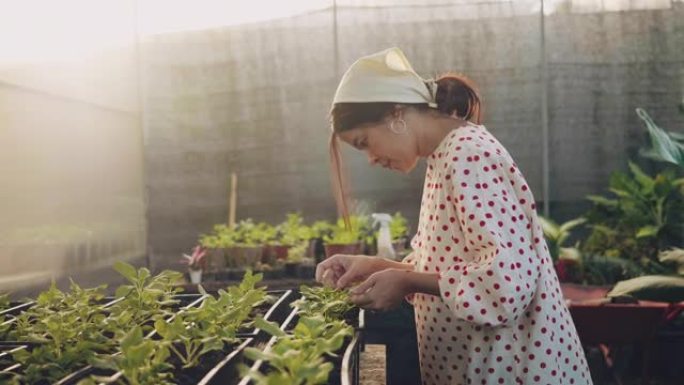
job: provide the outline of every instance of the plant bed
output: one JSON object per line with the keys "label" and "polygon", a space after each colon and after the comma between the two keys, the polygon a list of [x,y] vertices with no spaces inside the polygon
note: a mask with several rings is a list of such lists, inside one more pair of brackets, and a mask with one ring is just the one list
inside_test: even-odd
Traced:
{"label": "plant bed", "polygon": [[34,305],[36,301],[18,302],[13,302],[15,301],[9,303],[8,307],[1,311],[0,312],[0,320],[4,316],[15,316],[19,314]]}
{"label": "plant bed", "polygon": [[[251,319],[255,319],[256,317],[260,316],[269,321],[280,323],[284,322],[290,311],[290,307],[289,304],[295,299],[295,293],[291,290],[284,291],[267,291],[268,295],[275,298],[274,304],[262,304],[254,308],[250,316]],[[262,341],[267,335],[260,329],[250,324],[249,327],[238,330],[237,336],[243,338],[247,338],[251,337]]]}
{"label": "plant bed", "polygon": [[300,309],[295,307],[285,322],[279,326],[259,320],[256,323],[273,335],[263,352],[255,349],[246,349],[246,356],[256,360],[250,369],[243,368],[244,377],[238,385],[257,384],[290,383],[294,378],[308,384],[330,384],[337,385],[358,383],[358,357],[360,350],[358,333],[340,320],[328,319],[319,314],[314,316],[302,313]]}
{"label": "plant bed", "polygon": [[[167,378],[158,378],[159,383],[167,383],[162,381],[167,380],[176,385],[232,385],[239,382],[238,365],[247,362],[242,353],[247,346],[259,347],[252,338],[240,339],[227,345],[221,350],[213,351],[203,355],[199,365],[183,369],[183,365],[176,356],[168,355],[164,363],[167,370],[160,374],[167,374]],[[90,378],[93,384],[99,384],[103,385],[111,382],[118,383],[131,383],[126,378],[126,373],[110,368],[99,368],[91,368],[91,369],[77,378],[72,378],[67,381],[58,383],[65,385],[75,385],[84,379]],[[158,350],[161,346],[155,346],[150,349]],[[119,354],[115,359],[123,359]],[[136,343],[145,343],[142,339]],[[150,351],[151,355],[155,353]]]}
{"label": "plant bed", "polygon": [[[245,348],[253,344],[254,340],[250,338],[246,339],[240,339],[233,344],[227,346],[224,350],[211,352],[203,356],[200,365],[192,368],[176,370],[173,375],[174,382],[179,385],[188,385],[217,383],[228,385],[236,384],[239,379],[238,368],[238,363],[244,363],[244,356],[241,354]],[[177,360],[173,360],[172,365],[177,368],[181,366]]]}
{"label": "plant bed", "polygon": [[[207,294],[199,285],[201,294],[188,297],[197,299],[167,319],[155,318],[150,333],[146,334],[142,326],[135,326],[120,338],[114,354],[101,355],[94,366],[86,367],[60,380],[57,385],[70,385],[80,383],[92,383],[118,381],[126,383],[155,384],[166,384],[172,382],[178,384],[196,384],[210,373],[218,373],[216,367],[221,366],[228,370],[232,367],[227,359],[238,348],[243,349],[245,341],[256,342],[254,338],[238,337],[238,332],[250,323],[252,315],[259,314],[269,317],[276,314],[277,307],[286,306],[283,302],[292,292],[273,292],[274,305],[268,302],[269,294],[265,289],[256,287],[263,277],[247,273],[239,285],[218,290],[216,295]],[[257,329],[243,330],[257,336]]]}
{"label": "plant bed", "polygon": [[272,336],[265,349],[261,351],[251,348],[245,349],[245,355],[255,360],[251,368],[242,368],[242,374],[246,376],[240,381],[240,385],[254,384],[263,385],[269,384],[290,383],[294,380],[308,384],[330,384],[337,385],[358,383],[358,358],[360,351],[360,329],[363,325],[362,312],[352,305],[346,292],[323,287],[312,287],[302,286],[300,290],[301,298],[290,305],[293,309],[285,321],[280,325],[261,319],[255,321],[256,325]]}
{"label": "plant bed", "polygon": [[[65,376],[55,383],[55,385],[76,385],[80,381],[88,378],[92,375],[97,376],[112,376],[118,373],[116,370],[101,368],[91,365],[87,365]],[[143,338],[150,341],[150,343],[154,344],[153,340],[159,340],[159,337],[154,329],[153,321],[148,321],[143,325],[136,326],[133,328],[140,328],[142,334],[144,330],[150,330]],[[200,297],[180,308],[178,313],[171,314],[165,322],[171,322],[176,316],[189,308],[197,306],[201,303],[205,296],[200,296]],[[121,352],[117,352],[112,354],[109,358],[113,358],[119,356]],[[108,333],[108,338],[112,339],[116,337]],[[120,378],[120,374],[116,377],[116,378]],[[102,359],[98,362],[104,362]]]}
{"label": "plant bed", "polygon": [[[16,363],[13,358],[12,354],[18,351],[23,350],[29,348],[26,344],[4,344],[0,346],[0,372],[4,372],[8,375],[10,374],[5,371],[16,365]],[[6,379],[0,375],[0,380]]]}

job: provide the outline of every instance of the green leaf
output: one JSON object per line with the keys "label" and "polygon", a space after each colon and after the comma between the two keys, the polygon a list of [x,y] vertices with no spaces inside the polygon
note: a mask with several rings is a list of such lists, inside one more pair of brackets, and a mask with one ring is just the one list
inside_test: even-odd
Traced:
{"label": "green leaf", "polygon": [[115,292],[115,296],[118,298],[121,298],[126,296],[133,290],[133,286],[129,286],[125,285],[127,286],[121,286],[117,288]]}
{"label": "green leaf", "polygon": [[263,318],[259,316],[255,319],[254,323],[256,327],[264,331],[270,335],[278,337],[282,337],[286,335],[286,333],[280,329],[277,323],[267,321]]}
{"label": "green leaf", "polygon": [[552,220],[539,215],[538,218],[542,227],[544,233],[546,237],[552,240],[556,240],[559,236],[560,232],[559,226]]}
{"label": "green leaf", "polygon": [[673,137],[664,130],[657,126],[645,110],[638,108],[636,110],[637,114],[645,123],[651,139],[652,148],[648,153],[657,160],[673,163],[684,168],[684,144],[680,143]]}
{"label": "green leaf", "polygon": [[630,169],[638,183],[648,190],[652,190],[654,183],[654,179],[645,174],[637,165],[630,161],[628,164]]}
{"label": "green leaf", "polygon": [[131,265],[122,261],[118,261],[114,263],[113,268],[123,276],[131,282],[134,283],[137,281],[137,272],[135,268]]}
{"label": "green leaf", "polygon": [[610,207],[617,207],[618,205],[618,201],[613,199],[606,198],[602,196],[591,195],[589,195],[585,197],[587,199],[594,203],[598,205]]}
{"label": "green leaf", "polygon": [[122,349],[126,349],[132,346],[139,344],[143,340],[142,329],[138,326],[134,326],[125,336],[121,342]]}
{"label": "green leaf", "polygon": [[574,228],[587,222],[586,218],[577,218],[564,223],[560,226],[560,231],[563,232],[567,232]]}
{"label": "green leaf", "polygon": [[650,226],[645,226],[639,229],[636,235],[636,238],[642,238],[653,237],[657,236],[658,232],[659,232],[659,228],[655,226],[649,225]]}
{"label": "green leaf", "polygon": [[570,260],[578,262],[582,262],[582,256],[580,251],[576,248],[569,248],[562,247],[560,250],[559,259],[564,260]]}
{"label": "green leaf", "polygon": [[672,249],[660,252],[658,258],[660,262],[666,263],[670,263],[675,265],[677,269],[677,273],[684,276],[684,249],[678,248],[674,248]]}

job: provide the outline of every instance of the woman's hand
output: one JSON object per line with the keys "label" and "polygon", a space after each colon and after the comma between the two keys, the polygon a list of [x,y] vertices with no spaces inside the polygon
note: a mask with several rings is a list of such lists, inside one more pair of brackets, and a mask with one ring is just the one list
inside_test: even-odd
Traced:
{"label": "woman's hand", "polygon": [[407,295],[413,293],[413,285],[412,278],[415,273],[402,269],[389,268],[372,274],[362,283],[350,291],[352,302],[364,309],[385,311],[393,309],[399,306]]}
{"label": "woman's hand", "polygon": [[342,289],[346,288],[356,282],[364,281],[372,274],[386,267],[388,261],[381,258],[361,255],[351,255],[337,254],[319,263],[316,268],[316,280],[327,286]]}

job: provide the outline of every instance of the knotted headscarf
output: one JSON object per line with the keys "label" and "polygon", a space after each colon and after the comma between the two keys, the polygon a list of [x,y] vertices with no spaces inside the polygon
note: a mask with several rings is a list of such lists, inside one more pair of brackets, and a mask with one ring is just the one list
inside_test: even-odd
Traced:
{"label": "knotted headscarf", "polygon": [[436,98],[437,84],[433,79],[423,79],[416,73],[402,51],[398,47],[394,47],[366,56],[362,57],[352,64],[343,76],[339,84],[333,100],[333,104],[347,102],[386,102],[409,103],[426,103],[433,108],[437,108]]}

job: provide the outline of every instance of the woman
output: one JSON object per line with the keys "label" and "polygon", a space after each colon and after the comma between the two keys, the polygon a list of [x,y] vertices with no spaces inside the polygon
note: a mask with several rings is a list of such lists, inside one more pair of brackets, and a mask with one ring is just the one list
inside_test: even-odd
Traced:
{"label": "woman", "polygon": [[481,100],[471,82],[461,76],[449,75],[426,81],[419,77],[399,49],[393,48],[358,59],[343,76],[334,98],[332,112],[331,155],[339,206],[346,217],[344,184],[340,175],[338,139],[366,153],[371,164],[406,173],[413,169],[420,158],[426,158],[427,166],[418,230],[411,243],[413,252],[402,262],[361,255],[336,255],[317,265],[316,279],[339,289],[351,287],[352,301],[365,309],[386,310],[397,307],[405,297],[414,305],[423,384],[592,384],[588,368],[573,322],[566,308],[536,214],[534,199],[524,177],[507,151],[479,122]]}

